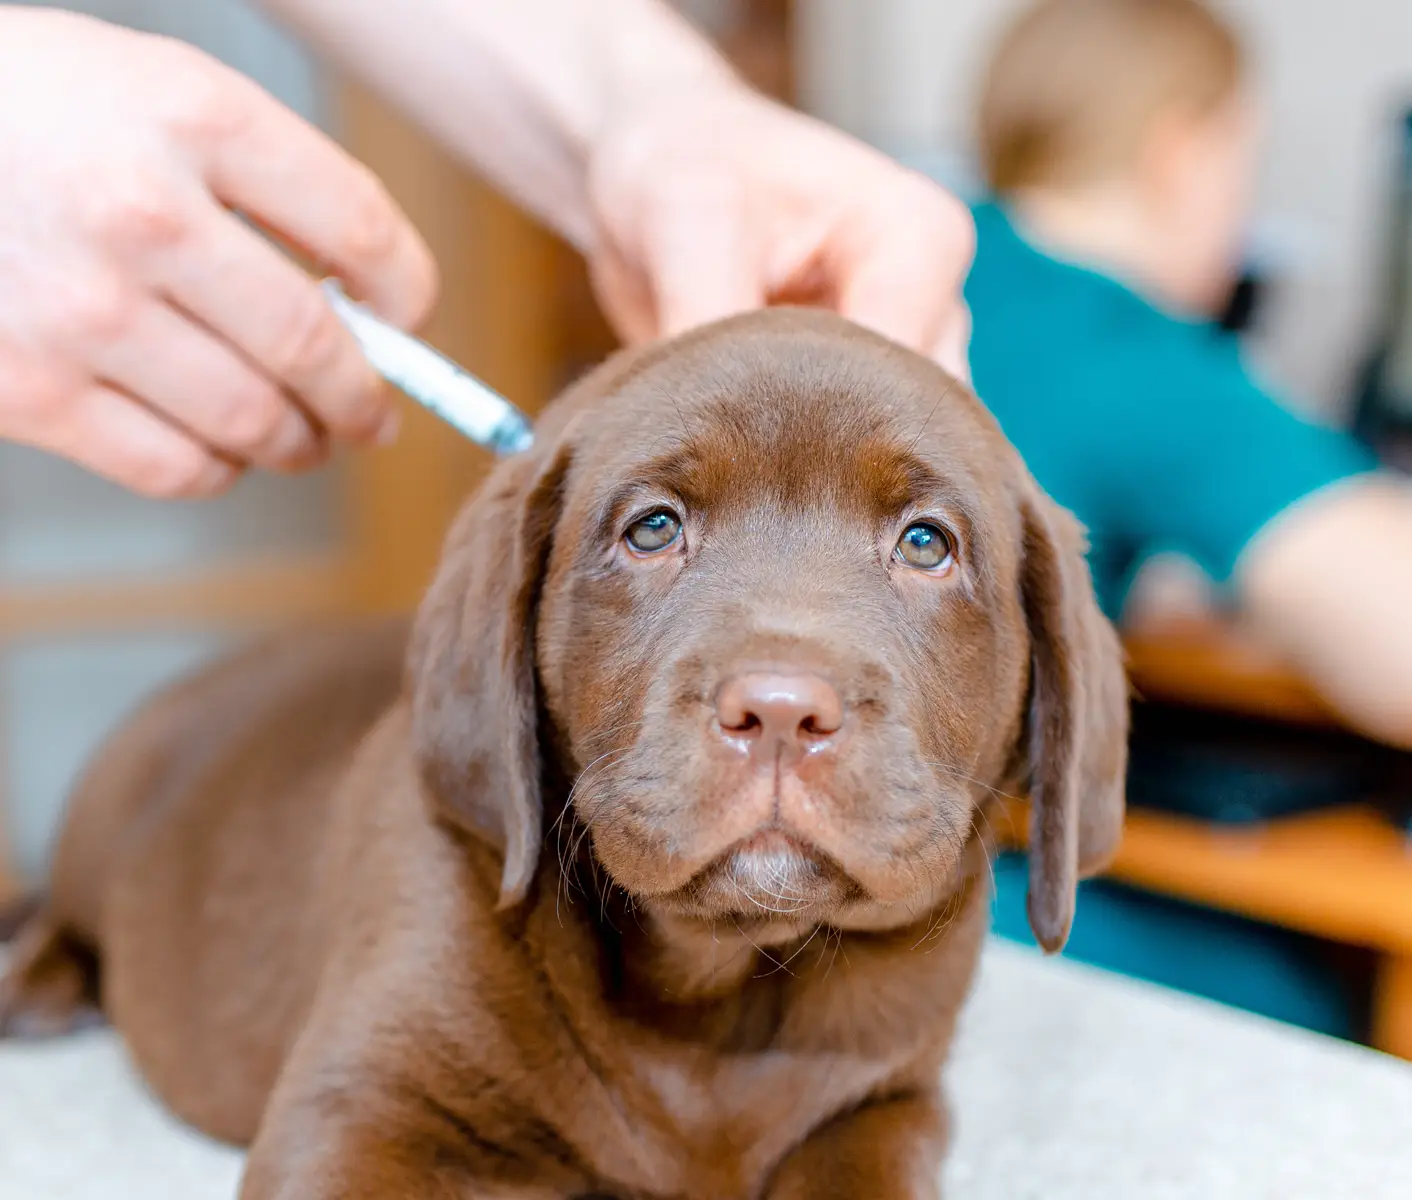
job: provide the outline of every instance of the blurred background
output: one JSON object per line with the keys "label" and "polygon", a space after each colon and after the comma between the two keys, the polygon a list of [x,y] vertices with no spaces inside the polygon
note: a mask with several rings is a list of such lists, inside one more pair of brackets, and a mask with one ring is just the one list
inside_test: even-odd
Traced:
{"label": "blurred background", "polygon": [[[135,702],[164,680],[269,623],[410,608],[421,594],[449,517],[486,468],[484,454],[413,410],[397,447],[349,458],[310,478],[250,478],[220,502],[159,505],[138,500],[37,453],[0,444],[0,874],[12,883],[39,877],[67,788],[97,742]],[[1214,997],[1412,1056],[1412,777],[1403,758],[1342,732],[1316,697],[1247,631],[1228,628],[1206,610],[1179,562],[1155,573],[1153,614],[1129,639],[1135,680],[1143,696],[1130,795],[1136,806],[1112,887],[1186,906],[1191,936],[1157,943],[1135,973],[1170,982],[1173,954],[1242,955],[1251,935],[1277,930],[1292,962],[1293,1001],[1213,987]],[[1412,7],[1404,0],[1225,0],[1253,55],[1268,113],[1247,289],[1260,303],[1239,322],[1259,369],[1324,421],[1387,430],[1399,419],[1369,400],[1368,363],[1389,337],[1393,267],[1412,245],[1397,206],[1406,178],[1404,114],[1412,104]],[[379,103],[323,68],[250,7],[235,0],[91,0],[61,6],[189,40],[247,73],[292,107],[330,130],[382,176],[437,252],[446,285],[430,339],[531,411],[613,346],[576,255],[488,191]],[[977,179],[968,133],[978,72],[1018,0],[684,0],[679,4],[761,89],[837,124],[968,195]],[[1102,905],[1081,912],[1073,953],[1105,963]],[[1001,933],[1023,936],[1018,923],[999,913]]]}

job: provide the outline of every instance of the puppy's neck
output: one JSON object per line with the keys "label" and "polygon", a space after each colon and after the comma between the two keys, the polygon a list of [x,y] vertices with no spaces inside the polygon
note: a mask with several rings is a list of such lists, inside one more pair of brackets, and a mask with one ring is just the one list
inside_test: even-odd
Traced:
{"label": "puppy's neck", "polygon": [[[741,922],[728,916],[713,919],[683,915],[641,898],[632,899],[592,863],[590,849],[580,845],[577,861],[546,864],[543,894],[555,897],[554,925],[574,927],[605,952],[597,969],[603,997],[618,1014],[677,1037],[739,1053],[770,1047],[789,1008],[809,996],[817,1002],[836,985],[846,988],[851,964],[897,953],[939,963],[945,956],[931,954],[971,904],[977,885],[988,873],[987,846],[973,838],[954,877],[937,879],[933,887],[905,904],[860,904],[826,922],[791,921]],[[562,907],[563,872],[573,881],[568,894],[579,896],[573,920]]]}
{"label": "puppy's neck", "polygon": [[816,947],[837,949],[838,937],[817,926],[767,946],[728,920],[714,923],[657,912],[640,905],[611,935],[616,966],[609,1004],[622,1016],[674,1039],[733,1053],[761,1052],[773,1046],[798,988],[816,976]]}
{"label": "puppy's neck", "polygon": [[872,944],[929,945],[945,935],[956,915],[965,909],[977,882],[989,872],[986,847],[977,841],[968,847],[958,879],[936,881],[935,887],[904,905],[862,904],[829,923],[781,920],[743,924],[728,917],[707,920],[661,910],[648,901],[624,904],[622,913],[608,918],[611,900],[600,908],[619,947],[621,980],[638,995],[656,996],[666,1003],[692,1008],[730,1002],[748,992],[796,990],[830,974],[860,937]]}
{"label": "puppy's neck", "polygon": [[635,984],[682,1004],[698,1004],[722,999],[741,990],[753,980],[787,969],[803,944],[825,937],[819,926],[780,926],[766,933],[745,930],[731,921],[707,921],[655,912],[648,905],[625,940],[625,965]]}

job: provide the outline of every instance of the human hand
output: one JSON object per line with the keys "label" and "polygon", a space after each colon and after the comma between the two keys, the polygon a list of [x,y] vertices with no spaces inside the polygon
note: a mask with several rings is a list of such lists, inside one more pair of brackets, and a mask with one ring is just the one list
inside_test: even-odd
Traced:
{"label": "human hand", "polygon": [[244,215],[341,277],[385,317],[407,326],[425,315],[435,291],[435,271],[426,247],[371,173],[245,78],[186,45],[63,13],[0,6],[0,351],[0,436],[48,449],[146,494],[172,496],[216,492],[249,464],[292,470],[322,461],[330,438],[385,439],[395,432],[395,412],[353,339],[339,324],[311,278],[234,214]]}
{"label": "human hand", "polygon": [[769,303],[820,304],[934,358],[965,379],[970,320],[960,293],[974,250],[974,230],[966,207],[935,184],[826,125],[779,106],[738,84],[711,82],[608,122],[589,160],[589,191],[598,237],[587,249],[596,287],[607,314],[627,340],[634,342],[670,335],[690,326]]}

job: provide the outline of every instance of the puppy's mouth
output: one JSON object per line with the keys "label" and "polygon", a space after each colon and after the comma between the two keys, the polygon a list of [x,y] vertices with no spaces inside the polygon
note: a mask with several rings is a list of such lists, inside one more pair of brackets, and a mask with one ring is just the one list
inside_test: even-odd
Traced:
{"label": "puppy's mouth", "polygon": [[773,826],[764,828],[737,842],[699,873],[692,889],[699,904],[720,914],[732,914],[752,920],[788,919],[817,920],[857,889],[829,856],[793,832]]}

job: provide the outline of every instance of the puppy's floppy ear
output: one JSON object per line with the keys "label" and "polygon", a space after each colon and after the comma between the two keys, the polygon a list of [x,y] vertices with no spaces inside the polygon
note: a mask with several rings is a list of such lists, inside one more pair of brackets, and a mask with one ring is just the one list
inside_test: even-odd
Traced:
{"label": "puppy's floppy ear", "polygon": [[508,907],[524,899],[536,873],[542,836],[537,689],[534,662],[534,626],[539,594],[570,456],[567,448],[546,452],[537,448],[500,464],[456,520],[447,539],[440,568],[415,621],[408,660],[414,751],[423,781],[444,816],[501,850],[505,856],[499,906]]}
{"label": "puppy's floppy ear", "polygon": [[1035,490],[1024,506],[1023,596],[1033,650],[1028,738],[1031,812],[1028,912],[1031,928],[1042,947],[1051,954],[1063,948],[1073,921],[1078,879],[1104,867],[1118,847],[1123,823],[1128,724],[1128,689],[1119,639],[1097,606],[1084,554],[1086,538],[1076,519]]}

